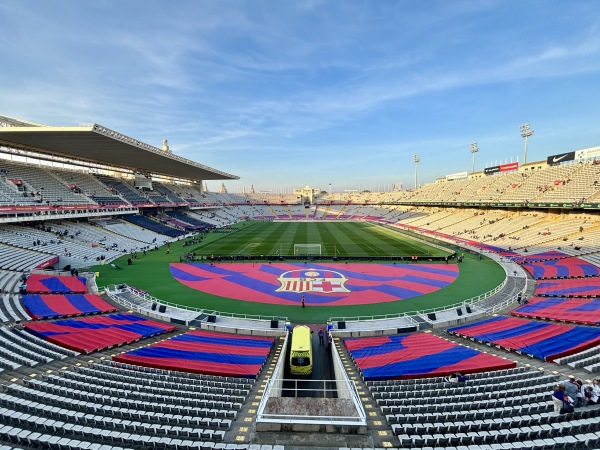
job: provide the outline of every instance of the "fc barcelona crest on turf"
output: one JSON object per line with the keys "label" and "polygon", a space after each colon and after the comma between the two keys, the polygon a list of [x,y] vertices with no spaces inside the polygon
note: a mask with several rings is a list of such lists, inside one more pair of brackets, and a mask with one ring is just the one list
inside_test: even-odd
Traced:
{"label": "fc barcelona crest on turf", "polygon": [[351,292],[343,284],[348,280],[342,273],[329,270],[305,269],[303,270],[295,270],[284,272],[279,277],[280,286],[275,292],[300,292],[327,293],[336,293]]}

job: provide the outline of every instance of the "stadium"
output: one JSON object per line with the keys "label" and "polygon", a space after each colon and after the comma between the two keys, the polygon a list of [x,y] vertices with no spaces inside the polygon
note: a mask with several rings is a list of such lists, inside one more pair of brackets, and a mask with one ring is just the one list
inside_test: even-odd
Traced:
{"label": "stadium", "polygon": [[[550,155],[542,161],[493,165],[480,172],[443,174],[434,182],[410,190],[336,192],[300,186],[290,194],[228,193],[224,185],[238,176],[173,154],[166,141],[161,149],[97,124],[56,128],[1,115],[0,120],[0,306],[1,448],[102,449],[121,448],[263,450],[311,448],[524,449],[597,448],[600,444],[600,406],[596,405],[600,364],[600,146]],[[307,324],[311,351],[299,354],[313,366],[311,375],[292,376],[289,365],[295,361],[294,328]],[[573,412],[562,414],[553,394],[556,385],[576,386],[580,399]],[[223,180],[221,192],[208,192],[206,180]]]}

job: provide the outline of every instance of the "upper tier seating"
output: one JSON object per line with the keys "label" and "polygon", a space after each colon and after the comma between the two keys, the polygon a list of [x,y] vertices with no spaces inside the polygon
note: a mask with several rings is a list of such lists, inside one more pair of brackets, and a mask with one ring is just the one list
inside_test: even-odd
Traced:
{"label": "upper tier seating", "polygon": [[95,177],[102,183],[115,195],[121,196],[123,198],[132,205],[147,204],[152,202],[147,198],[139,194],[136,190],[124,181],[105,175],[95,174]]}
{"label": "upper tier seating", "polygon": [[78,191],[88,196],[99,204],[104,205],[120,205],[128,203],[123,198],[114,193],[103,184],[93,174],[76,171],[60,170],[56,170],[54,173],[62,178],[72,190]]}
{"label": "upper tier seating", "polygon": [[85,195],[77,192],[70,188],[64,180],[53,174],[53,169],[47,169],[40,166],[28,165],[4,160],[0,160],[0,169],[4,170],[6,174],[6,178],[10,180],[18,180],[22,182],[21,187],[23,191],[42,203],[46,203],[60,206],[70,204],[95,204],[95,202]]}
{"label": "upper tier seating", "polygon": [[185,203],[186,200],[177,195],[169,185],[154,181],[153,184],[153,189],[164,197],[168,203]]}

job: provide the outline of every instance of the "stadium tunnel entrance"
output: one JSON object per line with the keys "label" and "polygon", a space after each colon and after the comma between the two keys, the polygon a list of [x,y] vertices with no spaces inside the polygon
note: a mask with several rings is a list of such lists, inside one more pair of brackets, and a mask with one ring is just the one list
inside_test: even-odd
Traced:
{"label": "stadium tunnel entrance", "polygon": [[[348,376],[337,350],[334,339],[329,339],[327,326],[319,324],[312,324],[310,338],[312,346],[312,371],[310,375],[295,376],[291,372],[292,333],[288,332],[273,377],[269,379],[258,409],[256,421],[256,430],[262,432],[279,432],[283,431],[339,433],[350,434],[366,434],[366,415],[355,384]],[[320,328],[324,331],[323,344],[320,344],[319,333]]]}
{"label": "stadium tunnel entrance", "polygon": [[[282,393],[282,397],[290,397],[337,398],[337,392],[332,354],[326,331],[326,326],[318,324],[311,324],[307,326],[311,329],[312,357],[312,372],[309,376],[295,375],[291,373],[289,356],[285,358],[285,364],[284,379]],[[287,349],[286,354],[290,355],[291,347],[292,343],[290,338],[287,343]],[[324,336],[322,345],[320,345],[319,334],[319,330],[323,330]]]}

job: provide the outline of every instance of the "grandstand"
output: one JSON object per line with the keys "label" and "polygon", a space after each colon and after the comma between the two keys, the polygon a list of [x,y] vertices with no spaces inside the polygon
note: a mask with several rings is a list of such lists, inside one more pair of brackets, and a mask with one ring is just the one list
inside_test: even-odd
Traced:
{"label": "grandstand", "polygon": [[[575,158],[555,165],[542,161],[504,171],[487,170],[456,180],[441,179],[412,191],[330,193],[305,208],[296,195],[209,193],[202,189],[204,180],[230,180],[238,177],[185,159],[99,125],[53,128],[0,116],[8,126],[0,127],[0,337],[0,417],[0,444],[8,448],[108,449],[117,448],[264,450],[317,447],[348,449],[370,448],[523,449],[597,448],[600,444],[600,406],[584,406],[569,415],[555,414],[550,396],[555,385],[570,375],[587,382],[600,374],[600,190],[600,160]],[[268,313],[276,307],[250,302],[238,310],[229,309],[241,303],[222,297],[207,297],[212,308],[183,306],[170,285],[151,293],[127,284],[135,269],[154,277],[174,261],[197,264],[190,254],[244,230],[251,236],[253,222],[375,224],[387,233],[407,233],[413,242],[440,250],[440,262],[428,261],[387,282],[380,298],[403,276],[414,294],[420,278],[439,285],[454,270],[472,273],[466,283],[477,289],[482,255],[503,273],[502,282],[466,298],[455,291],[440,289],[443,305],[420,305],[415,294],[414,311],[384,311],[376,301],[365,307],[371,313],[358,317],[339,312],[311,327],[328,327],[329,351],[315,343],[315,355],[328,371],[328,383],[303,390],[325,392],[296,410],[285,393],[293,391],[285,374],[287,323],[303,321],[298,306],[289,306],[290,317]],[[243,278],[249,273],[218,264],[208,267],[190,266],[177,272],[185,282],[210,281],[207,273]],[[260,254],[246,260],[262,275],[254,284],[268,285],[267,273],[277,271],[281,255],[275,260]],[[342,265],[337,250],[313,262],[332,272]],[[467,264],[445,269],[444,254],[466,253]],[[468,376],[466,384],[455,384],[444,378],[457,371]],[[375,286],[371,272],[362,270],[362,288]],[[370,261],[389,257],[374,252],[360,258]],[[304,263],[281,259],[289,271]],[[332,289],[341,289],[333,275],[327,275]],[[405,260],[390,261],[399,274]],[[358,240],[360,227],[347,232]],[[149,254],[139,266],[136,257]],[[215,289],[232,293],[221,283]]]}

